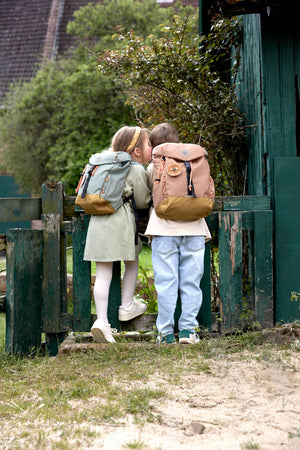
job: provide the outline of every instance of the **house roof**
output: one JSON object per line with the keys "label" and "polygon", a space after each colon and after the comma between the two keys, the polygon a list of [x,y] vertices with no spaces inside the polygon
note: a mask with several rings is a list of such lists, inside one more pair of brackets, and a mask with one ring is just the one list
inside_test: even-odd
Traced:
{"label": "house roof", "polygon": [[[58,55],[64,54],[77,43],[77,38],[66,34],[66,27],[68,22],[73,19],[73,13],[81,7],[91,3],[97,3],[103,0],[1,0],[0,5],[0,101],[5,95],[11,82],[17,80],[28,80],[32,77],[43,58],[53,59]],[[198,6],[199,0],[181,0],[183,4]],[[176,0],[163,0],[160,5],[166,7],[176,3]]]}
{"label": "house roof", "polygon": [[76,43],[76,38],[66,34],[66,26],[69,20],[73,18],[74,11],[90,2],[90,0],[1,0],[0,9],[0,100],[3,98],[8,89],[10,83],[15,80],[29,80],[34,74],[38,65],[44,57],[50,59],[55,58],[57,54],[63,54]]}
{"label": "house roof", "polygon": [[36,63],[40,60],[44,47],[44,43],[48,25],[48,20],[51,8],[51,0],[40,1],[34,0],[24,0],[21,2],[17,0],[1,0],[0,15],[0,98],[4,95],[10,82],[16,79],[27,79],[31,77],[35,69]]}

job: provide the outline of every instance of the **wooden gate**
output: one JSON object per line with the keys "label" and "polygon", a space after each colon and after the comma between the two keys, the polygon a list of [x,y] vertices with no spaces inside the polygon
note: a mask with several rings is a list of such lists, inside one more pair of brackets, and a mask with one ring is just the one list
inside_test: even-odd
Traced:
{"label": "wooden gate", "polygon": [[[53,183],[42,187],[42,198],[14,199],[0,199],[0,216],[2,221],[27,220],[41,220],[41,229],[9,229],[6,235],[7,270],[6,333],[6,351],[13,353],[30,353],[41,344],[41,332],[45,333],[47,350],[51,356],[57,354],[59,346],[69,331],[89,331],[95,318],[91,313],[91,263],[83,261],[83,253],[89,218],[85,213],[75,210],[74,197],[64,197],[62,183]],[[198,317],[201,325],[211,331],[213,316],[218,315],[219,331],[225,333],[243,329],[246,303],[247,311],[251,310],[251,320],[260,322],[262,327],[273,325],[273,290],[272,248],[273,218],[269,197],[217,197],[214,210],[207,220],[214,235],[212,242],[206,245],[205,272],[201,285],[203,292],[203,303]],[[118,309],[121,297],[120,272],[120,263],[114,263],[113,280],[111,285],[108,316],[112,326],[120,329],[118,318]],[[73,249],[73,310],[68,312],[67,298],[66,246],[67,235],[72,235]],[[212,252],[219,254],[219,262],[216,267],[218,290],[212,289],[210,266]],[[246,260],[248,277],[246,289],[242,271]]]}

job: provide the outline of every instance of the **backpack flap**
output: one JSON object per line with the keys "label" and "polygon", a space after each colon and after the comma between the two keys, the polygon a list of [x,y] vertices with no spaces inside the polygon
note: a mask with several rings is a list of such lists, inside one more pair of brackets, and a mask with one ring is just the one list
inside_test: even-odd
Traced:
{"label": "backpack flap", "polygon": [[196,159],[200,157],[205,157],[207,154],[206,149],[196,144],[169,143],[165,143],[158,146],[153,149],[153,155],[157,156],[157,157],[161,156],[173,158],[176,160],[187,161]]}
{"label": "backpack flap", "polygon": [[205,149],[195,144],[166,143],[154,148],[153,153],[154,174],[153,187],[153,202],[156,213],[159,217],[172,220],[183,220],[190,221],[205,217],[210,213],[213,207],[215,193],[213,180],[210,176],[210,170],[206,155]]}

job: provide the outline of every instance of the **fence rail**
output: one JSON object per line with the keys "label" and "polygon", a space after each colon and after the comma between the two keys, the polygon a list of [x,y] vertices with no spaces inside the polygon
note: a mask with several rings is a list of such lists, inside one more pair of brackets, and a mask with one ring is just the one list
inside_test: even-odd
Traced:
{"label": "fence rail", "polygon": [[[75,197],[64,196],[62,183],[53,183],[49,185],[43,185],[41,198],[0,199],[0,221],[40,221],[41,229],[10,229],[0,239],[0,246],[6,247],[7,263],[6,349],[10,352],[28,353],[33,347],[39,347],[41,332],[46,333],[46,342],[50,354],[56,354],[60,343],[69,331],[89,331],[94,318],[91,312],[91,264],[83,260],[84,246],[89,217],[74,205]],[[205,271],[201,284],[203,292],[203,303],[198,317],[200,324],[206,328],[211,329],[212,315],[218,315],[219,331],[223,333],[229,333],[242,328],[249,319],[266,327],[273,323],[273,258],[272,254],[273,213],[270,209],[270,197],[258,197],[246,196],[244,197],[217,197],[213,211],[207,220],[213,234],[213,240],[206,244]],[[113,327],[119,328],[118,311],[121,296],[120,275],[120,263],[114,263],[113,278],[111,286],[108,316]],[[72,235],[73,247],[73,311],[69,313],[67,302],[66,240],[68,235]]]}

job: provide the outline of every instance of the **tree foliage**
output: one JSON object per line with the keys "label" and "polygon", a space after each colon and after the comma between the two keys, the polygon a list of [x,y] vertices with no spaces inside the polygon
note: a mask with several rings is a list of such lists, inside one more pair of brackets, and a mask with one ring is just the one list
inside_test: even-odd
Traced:
{"label": "tree foliage", "polygon": [[179,15],[184,15],[194,10],[191,6],[183,6],[180,1],[173,7],[163,8],[159,6],[155,0],[131,1],[133,0],[102,0],[104,1],[95,5],[90,3],[86,6],[81,8],[74,13],[75,20],[69,23],[67,29],[70,34],[76,36],[83,42],[87,43],[89,48],[96,44],[98,50],[112,47],[111,36],[115,33],[116,27],[121,26],[126,31],[132,31],[141,36],[146,37],[151,34],[158,37],[161,33],[161,29],[159,25],[163,23],[167,25],[171,20],[174,14],[174,8]]}
{"label": "tree foliage", "polygon": [[121,25],[127,30],[133,29],[145,38],[150,32],[157,33],[159,23],[166,23],[174,13],[173,8],[162,8],[153,0],[146,0],[139,2],[131,0],[106,0],[96,5],[89,4],[75,13],[75,19],[68,26],[69,32],[80,39],[85,45],[80,45],[68,58],[43,65],[31,81],[11,88],[0,115],[0,146],[2,150],[3,169],[10,171],[22,188],[38,193],[43,182],[48,178],[63,180],[67,193],[73,194],[80,173],[89,156],[108,147],[115,131],[124,124],[136,124],[131,106],[125,104],[127,98],[110,75],[100,76],[97,72],[97,62],[92,51],[86,51],[87,45],[91,50],[115,48],[123,43],[112,39],[116,25]]}
{"label": "tree foliage", "polygon": [[122,42],[122,48],[99,53],[99,70],[101,74],[114,75],[116,81],[122,85],[128,96],[128,103],[133,106],[142,123],[151,126],[161,122],[172,122],[177,129],[182,140],[186,142],[199,143],[207,148],[218,194],[241,194],[243,183],[242,169],[245,155],[243,117],[238,107],[234,82],[238,67],[238,63],[231,67],[232,48],[238,48],[238,24],[224,19],[215,22],[208,36],[197,37],[192,31],[195,18],[174,16],[170,27],[162,26],[161,31],[165,34],[161,37],[150,36],[147,41],[132,31],[126,33],[123,29],[120,29],[116,38]]}
{"label": "tree foliage", "polygon": [[34,192],[38,192],[43,182],[48,178],[62,180],[66,187],[66,192],[73,193],[80,173],[90,154],[108,147],[113,133],[121,123],[131,122],[130,108],[125,106],[125,98],[116,87],[114,82],[108,77],[100,77],[91,65],[81,64],[75,67],[71,61],[63,61],[58,64],[51,64],[47,67],[40,70],[32,81],[16,87],[9,94],[6,101],[6,110],[0,121],[0,132],[3,151],[6,166],[14,175],[16,179],[21,186]]}

